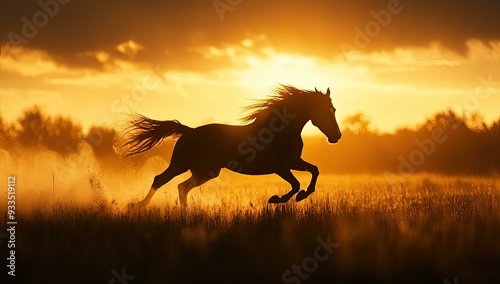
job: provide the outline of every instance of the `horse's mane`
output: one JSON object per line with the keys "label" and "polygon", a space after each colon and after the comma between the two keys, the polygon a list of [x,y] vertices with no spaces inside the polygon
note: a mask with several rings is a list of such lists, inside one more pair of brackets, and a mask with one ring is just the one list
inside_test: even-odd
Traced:
{"label": "horse's mane", "polygon": [[244,111],[250,113],[240,119],[244,122],[250,122],[257,118],[265,115],[272,111],[273,108],[289,101],[305,95],[311,94],[317,92],[307,90],[299,89],[290,85],[281,84],[276,88],[274,90],[274,95],[271,96],[265,99],[259,100],[255,103],[251,105],[244,107]]}

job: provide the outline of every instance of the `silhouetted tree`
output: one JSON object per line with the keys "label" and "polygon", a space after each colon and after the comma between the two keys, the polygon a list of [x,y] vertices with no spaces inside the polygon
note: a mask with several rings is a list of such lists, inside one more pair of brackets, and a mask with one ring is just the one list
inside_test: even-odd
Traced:
{"label": "silhouetted tree", "polygon": [[42,145],[44,141],[45,136],[47,132],[47,126],[48,118],[43,114],[38,106],[34,106],[33,108],[26,110],[18,120],[18,126],[16,138],[19,143],[24,146],[29,146]]}
{"label": "silhouetted tree", "polygon": [[13,125],[6,123],[3,118],[0,114],[0,148],[8,148],[12,145],[15,140],[14,139],[14,129]]}
{"label": "silhouetted tree", "polygon": [[476,111],[473,112],[465,115],[464,114],[464,118],[466,125],[467,123],[468,128],[474,131],[479,132],[487,130],[488,128],[487,124],[485,123],[483,115]]}
{"label": "silhouetted tree", "polygon": [[79,142],[80,144],[83,140],[83,136],[81,126],[75,123],[71,119],[60,116],[53,118],[49,118],[47,125],[47,131],[46,136],[44,141],[46,146],[50,149],[65,154],[77,151]]}
{"label": "silhouetted tree", "polygon": [[114,138],[116,134],[115,130],[111,128],[98,126],[93,126],[88,132],[85,137],[86,142],[91,146],[96,157],[101,158],[112,156],[116,156],[114,152],[113,147]]}
{"label": "silhouetted tree", "polygon": [[72,153],[77,151],[78,145],[82,140],[82,131],[80,126],[69,119],[59,116],[54,119],[44,114],[39,107],[35,106],[33,108],[26,110],[18,120],[18,127],[16,133],[16,139],[22,146],[31,147],[43,147],[65,154]]}
{"label": "silhouetted tree", "polygon": [[500,117],[497,121],[493,122],[491,126],[489,128],[489,132],[495,135],[495,134],[500,136]]}
{"label": "silhouetted tree", "polygon": [[350,132],[354,134],[365,134],[370,132],[370,125],[371,123],[364,113],[357,113],[347,117],[344,121],[343,126],[344,131]]}
{"label": "silhouetted tree", "polygon": [[456,129],[464,126],[467,127],[467,125],[462,117],[458,115],[452,110],[446,110],[448,111],[439,112],[435,114],[431,117],[426,119],[426,121],[417,129],[432,132],[435,128],[440,128],[446,131],[451,130],[456,130]]}

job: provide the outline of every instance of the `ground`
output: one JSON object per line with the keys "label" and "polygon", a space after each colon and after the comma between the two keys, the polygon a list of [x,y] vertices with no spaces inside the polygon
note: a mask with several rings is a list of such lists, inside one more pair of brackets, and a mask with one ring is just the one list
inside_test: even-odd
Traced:
{"label": "ground", "polygon": [[[144,210],[131,211],[122,203],[111,200],[101,200],[92,204],[58,203],[48,207],[35,204],[19,213],[17,233],[17,280],[26,283],[45,281],[52,283],[413,283],[500,283],[500,196],[499,179],[494,177],[445,177],[425,175],[403,177],[385,176],[321,176],[316,193],[300,203],[293,201],[283,205],[266,203],[269,196],[284,193],[289,189],[279,179],[245,178],[234,175],[212,182],[190,193],[187,223],[181,219],[174,185],[163,188],[152,205]],[[303,188],[307,185],[308,175],[299,175]],[[103,186],[94,180],[94,187]]]}

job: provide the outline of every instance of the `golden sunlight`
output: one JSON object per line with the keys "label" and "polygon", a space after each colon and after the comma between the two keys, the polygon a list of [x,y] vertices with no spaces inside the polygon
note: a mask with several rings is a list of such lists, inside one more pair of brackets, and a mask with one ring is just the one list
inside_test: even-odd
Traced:
{"label": "golden sunlight", "polygon": [[42,278],[54,283],[357,283],[500,283],[500,232],[500,56],[499,1],[328,0],[260,1],[231,0],[147,1],[81,1],[59,0],[15,1],[1,1],[0,34],[0,188],[0,251],[7,251],[1,264],[11,283],[38,283]]}

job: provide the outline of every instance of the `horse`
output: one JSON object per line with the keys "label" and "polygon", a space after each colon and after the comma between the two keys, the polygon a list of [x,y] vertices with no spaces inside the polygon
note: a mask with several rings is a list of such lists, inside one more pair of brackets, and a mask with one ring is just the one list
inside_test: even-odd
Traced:
{"label": "horse", "polygon": [[[149,191],[143,200],[136,205],[144,207],[148,205],[157,190],[176,176],[188,171],[192,173],[188,179],[178,185],[178,192],[181,208],[187,208],[187,196],[190,190],[218,176],[222,168],[248,175],[257,175],[276,174],[289,183],[291,187],[288,193],[281,196],[275,195],[269,198],[268,203],[286,203],[296,194],[296,202],[305,199],[314,192],[319,172],[318,167],[301,159],[303,144],[301,133],[305,124],[310,120],[327,138],[329,143],[337,143],[342,135],[335,117],[336,110],[332,104],[330,89],[323,93],[315,89],[314,91],[299,89],[289,85],[279,85],[271,96],[245,108],[249,114],[242,118],[245,125],[209,124],[193,128],[182,124],[176,120],[155,120],[139,114],[132,114],[128,125],[115,142],[115,150],[120,156],[127,157],[148,151],[167,137],[173,137],[176,141],[168,168],[160,174],[155,176]],[[300,183],[290,170],[306,171],[313,175],[306,190],[300,190]]]}

